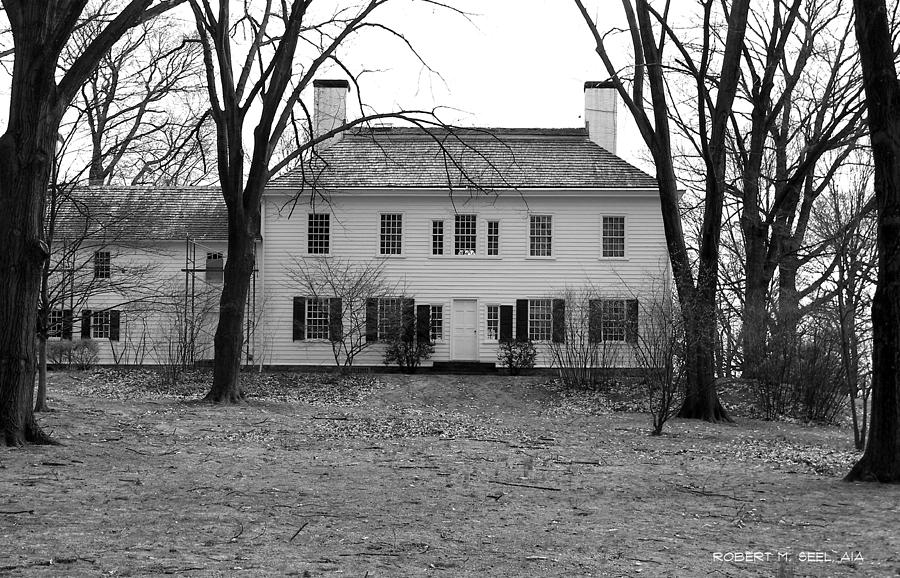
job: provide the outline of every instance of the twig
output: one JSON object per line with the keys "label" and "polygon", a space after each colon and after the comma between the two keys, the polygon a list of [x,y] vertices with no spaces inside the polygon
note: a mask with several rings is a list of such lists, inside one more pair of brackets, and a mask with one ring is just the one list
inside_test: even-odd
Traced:
{"label": "twig", "polygon": [[552,487],[534,485],[517,483],[499,481],[495,480],[490,480],[487,482],[491,483],[509,486],[522,487],[528,488],[539,489],[549,491],[561,491],[561,489]]}
{"label": "twig", "polygon": [[242,522],[238,521],[240,527],[238,532],[229,540],[233,542],[243,533],[244,529]]}
{"label": "twig", "polygon": [[299,534],[309,523],[309,521],[306,521],[301,525],[295,533],[290,539],[289,542],[292,542]]}
{"label": "twig", "polygon": [[317,420],[327,420],[346,421],[350,419],[346,416],[312,416],[312,419]]}
{"label": "twig", "polygon": [[0,514],[5,515],[31,514],[33,514],[35,510],[17,510],[15,511],[0,511]]}
{"label": "twig", "polygon": [[753,500],[746,499],[719,493],[709,492],[702,490],[695,489],[687,486],[675,485],[676,489],[698,495],[701,495],[709,497],[720,497],[736,501],[743,502],[752,502]]}

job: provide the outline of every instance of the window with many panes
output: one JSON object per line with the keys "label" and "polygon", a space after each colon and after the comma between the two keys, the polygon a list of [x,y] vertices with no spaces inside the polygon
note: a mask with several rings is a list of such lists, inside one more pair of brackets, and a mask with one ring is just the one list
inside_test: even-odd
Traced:
{"label": "window with many panes", "polygon": [[493,341],[499,340],[499,328],[500,324],[499,321],[500,313],[499,315],[500,307],[497,305],[488,305],[486,311],[486,329],[487,339]]}
{"label": "window with many panes", "polygon": [[207,282],[219,283],[223,282],[224,276],[224,254],[221,252],[206,252],[206,265],[205,278]]}
{"label": "window with many panes", "polygon": [[378,298],[378,338],[381,340],[387,339],[397,334],[400,328],[402,300],[399,298]]}
{"label": "window with many panes", "polygon": [[432,255],[444,255],[444,220],[432,220]]}
{"label": "window with many panes", "polygon": [[307,233],[308,241],[308,254],[328,254],[330,243],[330,214],[310,213],[308,217],[308,229]]}
{"label": "window with many panes", "polygon": [[601,300],[601,332],[603,341],[611,341],[624,342],[626,339],[626,302],[623,300]]}
{"label": "window with many panes", "polygon": [[476,215],[468,214],[455,215],[455,242],[454,255],[475,255],[477,246]]}
{"label": "window with many panes", "polygon": [[108,251],[96,251],[94,254],[94,278],[111,278],[111,253]]}
{"label": "window with many panes", "polygon": [[109,338],[110,336],[111,318],[110,311],[99,311],[91,313],[91,333],[93,338]]}
{"label": "window with many panes", "polygon": [[54,309],[49,311],[48,318],[48,337],[62,337],[63,333],[64,311],[60,309]]}
{"label": "window with many panes", "polygon": [[530,247],[529,255],[533,257],[552,256],[552,217],[548,215],[530,215],[530,235],[529,239]]}
{"label": "window with many panes", "polygon": [[379,254],[384,255],[397,255],[401,254],[402,246],[402,214],[381,214],[380,225],[380,245]]}
{"label": "window with many panes", "polygon": [[306,298],[306,339],[329,339],[329,299]]}
{"label": "window with many panes", "polygon": [[533,341],[550,341],[552,336],[552,300],[548,299],[539,299],[535,300],[529,300],[528,313],[528,331],[529,339]]}
{"label": "window with many panes", "polygon": [[625,257],[625,216],[604,216],[602,220],[602,257]]}
{"label": "window with many panes", "polygon": [[443,307],[440,305],[430,305],[430,338],[432,342],[443,340]]}
{"label": "window with many panes", "polygon": [[499,221],[487,221],[487,256],[495,256],[499,255]]}

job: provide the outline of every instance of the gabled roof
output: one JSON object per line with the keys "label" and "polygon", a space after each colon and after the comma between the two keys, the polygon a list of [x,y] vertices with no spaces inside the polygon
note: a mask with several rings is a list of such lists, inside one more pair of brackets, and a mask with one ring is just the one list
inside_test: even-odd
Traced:
{"label": "gabled roof", "polygon": [[227,240],[227,210],[219,188],[197,187],[181,188],[117,187],[85,187],[73,190],[61,207],[55,236],[59,239],[83,238],[108,242],[158,240],[183,240],[189,236],[198,240]]}
{"label": "gabled roof", "polygon": [[315,157],[306,159],[302,165],[271,181],[268,189],[413,188],[467,188],[500,189],[505,188],[600,189],[657,188],[654,178],[590,141],[585,129],[427,129],[398,127],[350,130],[336,142],[318,151]]}

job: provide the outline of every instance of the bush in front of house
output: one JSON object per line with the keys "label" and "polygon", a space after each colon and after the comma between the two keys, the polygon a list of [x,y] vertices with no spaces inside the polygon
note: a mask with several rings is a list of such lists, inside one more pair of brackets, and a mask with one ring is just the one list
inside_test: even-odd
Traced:
{"label": "bush in front of house", "polygon": [[412,340],[400,338],[392,338],[388,343],[387,347],[384,354],[384,361],[385,365],[397,365],[403,373],[415,373],[421,362],[430,358],[434,351],[434,347],[432,343],[426,341]]}
{"label": "bush in front of house", "polygon": [[510,340],[501,342],[498,349],[498,360],[502,366],[506,367],[511,375],[519,375],[522,369],[529,369],[534,367],[537,354],[535,346],[531,341]]}
{"label": "bush in front of house", "polygon": [[47,356],[48,364],[58,368],[68,368],[73,367],[80,370],[84,370],[89,369],[95,365],[99,357],[99,348],[96,342],[91,340],[81,340],[77,341],[67,340],[49,341],[47,344]]}

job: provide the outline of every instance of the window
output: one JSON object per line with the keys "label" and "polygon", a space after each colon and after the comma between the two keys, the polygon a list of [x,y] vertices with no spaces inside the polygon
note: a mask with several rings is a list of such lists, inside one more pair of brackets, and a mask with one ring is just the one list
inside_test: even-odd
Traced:
{"label": "window", "polygon": [[552,300],[548,299],[541,299],[537,300],[529,300],[528,307],[528,335],[530,340],[535,341],[550,341],[552,337]]}
{"label": "window", "polygon": [[111,253],[107,251],[96,251],[94,254],[94,278],[103,278],[107,279],[111,277]]}
{"label": "window", "polygon": [[71,314],[71,310],[54,309],[49,311],[48,318],[48,337],[57,337],[67,339],[71,339],[71,328],[67,331],[65,330],[64,325],[67,321],[70,326],[72,322]]}
{"label": "window", "polygon": [[111,318],[110,311],[101,311],[97,312],[93,312],[91,316],[91,332],[93,338],[110,338]]}
{"label": "window", "polygon": [[621,216],[604,216],[602,220],[602,257],[625,257],[625,217]]}
{"label": "window", "polygon": [[400,327],[401,315],[402,299],[398,298],[378,298],[378,340],[388,339],[397,333]]}
{"label": "window", "polygon": [[455,215],[455,255],[476,255],[476,240],[477,236],[476,221],[476,215]]}
{"label": "window", "polygon": [[310,213],[308,223],[308,254],[329,254],[330,229],[330,214]]}
{"label": "window", "polygon": [[552,217],[548,215],[531,215],[530,220],[530,256],[535,257],[551,256],[552,252]]}
{"label": "window", "polygon": [[306,298],[306,339],[329,339],[329,328],[330,324],[329,311],[329,299]]}
{"label": "window", "polygon": [[397,255],[401,254],[402,242],[402,214],[381,214],[380,231],[380,249],[379,253],[382,255]]}
{"label": "window", "polygon": [[499,221],[487,221],[487,256],[495,256],[499,255]]}
{"label": "window", "polygon": [[601,333],[603,341],[625,342],[626,338],[626,304],[624,300],[601,300]]}
{"label": "window", "polygon": [[224,276],[224,254],[220,252],[206,252],[206,266],[205,277],[207,282],[218,283],[223,282]]}
{"label": "window", "polygon": [[444,220],[432,220],[432,255],[444,255]]}
{"label": "window", "polygon": [[491,341],[495,341],[499,340],[500,314],[500,307],[496,305],[488,305],[486,312],[486,319],[487,339]]}
{"label": "window", "polygon": [[443,340],[443,307],[439,305],[432,305],[430,308],[430,338],[432,342]]}

